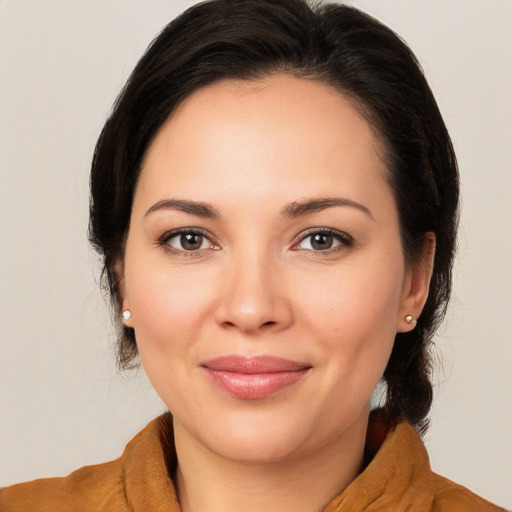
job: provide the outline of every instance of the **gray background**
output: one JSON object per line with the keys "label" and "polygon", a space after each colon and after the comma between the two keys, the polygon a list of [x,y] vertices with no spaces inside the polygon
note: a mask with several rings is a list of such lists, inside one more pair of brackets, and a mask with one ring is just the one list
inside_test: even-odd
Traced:
{"label": "gray background", "polygon": [[[157,31],[193,1],[174,0],[0,0],[0,173],[1,300],[0,311],[0,486],[41,476],[64,475],[80,466],[117,458],[129,438],[164,408],[142,373],[118,374],[115,368],[112,330],[105,302],[98,289],[99,269],[97,259],[87,246],[88,172],[93,146],[113,100],[133,66]],[[511,236],[512,160],[512,100],[512,0],[356,0],[352,2],[387,23],[407,40],[422,62],[454,140],[459,159],[463,186],[462,226],[454,297],[448,317],[436,340],[436,396],[431,429],[426,438],[433,469],[504,506],[512,507],[512,341],[510,333],[512,306]]]}

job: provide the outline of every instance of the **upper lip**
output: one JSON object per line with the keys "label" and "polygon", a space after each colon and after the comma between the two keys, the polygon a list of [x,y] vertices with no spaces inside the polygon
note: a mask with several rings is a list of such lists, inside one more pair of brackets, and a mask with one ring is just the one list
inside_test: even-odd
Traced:
{"label": "upper lip", "polygon": [[226,355],[202,362],[200,366],[216,371],[222,371],[247,374],[257,374],[286,372],[303,370],[311,368],[311,365],[279,357],[266,355],[254,356],[250,357],[239,355]]}

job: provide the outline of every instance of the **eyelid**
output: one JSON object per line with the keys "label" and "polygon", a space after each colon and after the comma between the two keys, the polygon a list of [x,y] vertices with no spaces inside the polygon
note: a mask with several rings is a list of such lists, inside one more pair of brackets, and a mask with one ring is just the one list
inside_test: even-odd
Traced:
{"label": "eyelid", "polygon": [[[220,246],[213,235],[204,229],[190,226],[192,227],[184,227],[176,228],[165,232],[156,240],[155,245],[163,247],[167,251],[176,253],[185,256],[193,256],[205,251],[215,250],[219,250]],[[296,236],[292,244],[291,249],[297,251],[305,251],[326,254],[337,251],[340,248],[353,246],[354,240],[350,235],[345,232],[331,228],[315,227],[303,231]],[[206,249],[199,249],[190,251],[177,249],[168,244],[170,239],[185,234],[196,234],[205,237],[213,247]],[[338,246],[323,250],[302,249],[297,246],[309,237],[316,234],[326,234],[331,236],[340,242]]]}
{"label": "eyelid", "polygon": [[[171,252],[177,253],[190,256],[206,250],[218,250],[221,248],[211,233],[201,228],[193,227],[182,227],[174,229],[165,232],[157,239],[156,244]],[[208,240],[213,247],[208,249],[201,249],[189,251],[177,249],[168,244],[169,240],[177,236],[183,235],[184,234],[194,234],[203,236]]]}
{"label": "eyelid", "polygon": [[[345,232],[330,228],[314,227],[316,228],[310,228],[297,235],[290,249],[298,251],[305,251],[314,252],[320,254],[327,254],[334,251],[339,250],[339,247],[349,247],[354,245],[354,238]],[[327,234],[332,236],[341,243],[340,245],[328,249],[315,251],[310,249],[304,249],[298,248],[299,244],[309,237],[316,234]]]}

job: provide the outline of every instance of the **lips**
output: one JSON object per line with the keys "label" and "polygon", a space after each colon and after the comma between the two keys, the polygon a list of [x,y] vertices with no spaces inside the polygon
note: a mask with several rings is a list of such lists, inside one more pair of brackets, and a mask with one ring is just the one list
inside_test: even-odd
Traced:
{"label": "lips", "polygon": [[223,391],[237,398],[249,400],[263,399],[276,393],[300,381],[310,370],[312,366],[290,360],[271,356],[264,356],[248,357],[236,355],[228,355],[203,362],[201,366],[207,376],[212,383]]}

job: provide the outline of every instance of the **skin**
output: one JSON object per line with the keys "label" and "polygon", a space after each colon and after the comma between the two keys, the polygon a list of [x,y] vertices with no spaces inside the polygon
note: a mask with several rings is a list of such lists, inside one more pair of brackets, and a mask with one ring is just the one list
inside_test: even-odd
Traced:
{"label": "skin", "polygon": [[[396,332],[413,328],[404,321],[405,315],[419,316],[427,295],[433,252],[433,236],[429,237],[423,261],[412,269],[406,265],[400,238],[396,204],[386,178],[388,172],[382,158],[382,145],[375,133],[346,98],[326,85],[279,74],[257,82],[222,81],[191,93],[161,128],[145,157],[134,200],[122,269],[123,307],[133,312],[127,324],[135,329],[141,360],[152,384],[173,414],[179,463],[176,482],[183,511],[276,510],[318,511],[346,487],[360,472],[371,394],[386,368]],[[203,361],[229,354],[277,356],[306,364],[312,367],[301,380],[263,399],[249,400],[231,396],[211,383],[201,367]],[[342,199],[341,204],[318,207],[290,215],[293,205],[326,198]],[[182,245],[181,231],[201,230],[196,251]],[[172,201],[197,201],[215,210],[215,216],[203,216],[204,212]],[[320,234],[325,246],[312,245],[312,234]]]}

